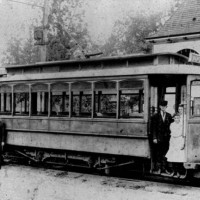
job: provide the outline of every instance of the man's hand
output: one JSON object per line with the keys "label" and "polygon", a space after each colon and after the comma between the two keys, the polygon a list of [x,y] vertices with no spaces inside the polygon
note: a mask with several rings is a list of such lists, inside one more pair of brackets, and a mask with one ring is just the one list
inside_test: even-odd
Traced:
{"label": "man's hand", "polygon": [[153,139],[153,143],[156,144],[158,143],[157,139]]}

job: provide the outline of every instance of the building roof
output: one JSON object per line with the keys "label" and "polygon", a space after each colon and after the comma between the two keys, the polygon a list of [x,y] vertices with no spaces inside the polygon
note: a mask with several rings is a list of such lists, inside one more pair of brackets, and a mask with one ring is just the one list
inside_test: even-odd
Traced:
{"label": "building roof", "polygon": [[166,22],[163,27],[161,27],[159,31],[155,34],[146,39],[153,39],[167,37],[177,36],[188,35],[199,34],[200,32],[200,0],[184,0],[183,2],[172,16]]}

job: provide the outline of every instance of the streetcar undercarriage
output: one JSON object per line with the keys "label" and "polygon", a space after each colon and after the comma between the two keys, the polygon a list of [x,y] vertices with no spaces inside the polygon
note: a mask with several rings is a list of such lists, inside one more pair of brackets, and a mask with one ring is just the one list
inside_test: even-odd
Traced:
{"label": "streetcar undercarriage", "polygon": [[9,161],[10,162],[18,162],[22,164],[36,165],[40,165],[44,166],[49,165],[60,166],[68,168],[69,167],[85,168],[93,171],[95,170],[106,175],[112,174],[112,170],[119,171],[119,172],[129,170],[135,173],[139,173],[143,176],[148,175],[154,175],[164,177],[170,177],[178,179],[186,179],[191,176],[191,170],[189,171],[182,166],[178,171],[178,175],[174,173],[173,167],[169,163],[167,172],[162,173],[158,174],[154,172],[151,168],[151,161],[150,159],[127,156],[112,155],[98,154],[83,152],[78,152],[58,150],[48,149],[34,148],[26,147],[28,148],[13,146],[7,146],[3,155],[3,159],[4,163]]}

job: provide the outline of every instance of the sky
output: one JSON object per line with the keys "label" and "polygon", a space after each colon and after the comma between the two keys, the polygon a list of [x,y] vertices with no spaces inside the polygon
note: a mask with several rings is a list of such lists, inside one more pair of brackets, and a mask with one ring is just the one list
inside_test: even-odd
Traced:
{"label": "sky", "polygon": [[[126,17],[126,12],[132,12],[134,16],[138,12],[150,14],[160,11],[164,12],[169,9],[174,2],[174,0],[85,0],[85,20],[88,25],[88,30],[93,40],[99,43],[104,43],[108,38],[112,32],[113,25],[116,20]],[[38,19],[42,17],[42,9],[39,7],[34,7],[25,4],[35,2],[39,5],[43,5],[44,0],[0,0],[0,57],[1,59],[2,52],[5,51],[7,43],[12,37],[23,38],[27,37],[30,33],[28,28],[32,19]],[[40,21],[35,20],[35,24],[39,24]],[[25,26],[21,27],[23,23]]]}

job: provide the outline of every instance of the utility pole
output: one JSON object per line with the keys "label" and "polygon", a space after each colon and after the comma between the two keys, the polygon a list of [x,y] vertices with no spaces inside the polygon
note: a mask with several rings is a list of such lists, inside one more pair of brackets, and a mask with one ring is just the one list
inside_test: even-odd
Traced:
{"label": "utility pole", "polygon": [[43,15],[43,40],[41,45],[40,46],[40,57],[41,55],[40,60],[41,62],[45,62],[47,58],[47,43],[48,37],[47,39],[48,27],[48,21],[49,11],[48,0],[44,0]]}
{"label": "utility pole", "polygon": [[47,59],[47,46],[48,40],[47,36],[48,30],[48,23],[49,9],[48,0],[44,0],[44,5],[45,6],[41,7],[43,12],[42,26],[38,27],[35,27],[34,32],[34,38],[36,41],[35,45],[39,45],[40,51],[40,62],[45,62]]}

